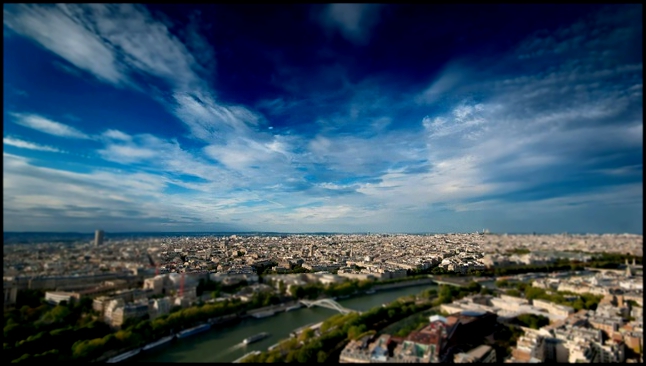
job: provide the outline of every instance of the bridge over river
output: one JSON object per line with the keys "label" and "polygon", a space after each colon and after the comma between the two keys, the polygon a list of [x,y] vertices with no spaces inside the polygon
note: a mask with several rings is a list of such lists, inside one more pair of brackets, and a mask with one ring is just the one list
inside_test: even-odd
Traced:
{"label": "bridge over river", "polygon": [[359,312],[355,310],[344,307],[331,298],[324,298],[326,299],[315,300],[317,301],[300,300],[300,303],[304,304],[309,308],[313,306],[318,306],[338,311],[343,314],[347,314],[353,312]]}

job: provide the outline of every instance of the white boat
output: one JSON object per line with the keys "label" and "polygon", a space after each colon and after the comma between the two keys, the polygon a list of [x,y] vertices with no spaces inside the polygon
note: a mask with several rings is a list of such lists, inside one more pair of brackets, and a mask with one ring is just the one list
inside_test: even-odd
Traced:
{"label": "white boat", "polygon": [[252,315],[253,317],[258,319],[267,317],[272,316],[276,313],[274,312],[276,311],[270,310],[266,311],[253,314]]}
{"label": "white boat", "polygon": [[376,290],[372,289],[369,290],[364,293],[367,294],[372,294],[376,293]]}
{"label": "white boat", "polygon": [[300,303],[297,304],[289,307],[288,306],[285,310],[286,312],[289,311],[295,310],[301,308],[303,305]]}
{"label": "white boat", "polygon": [[175,335],[171,335],[171,336],[164,337],[157,341],[149,344],[143,347],[142,350],[145,351],[149,350],[158,346],[168,343],[174,339],[175,337]]}
{"label": "white boat", "polygon": [[265,338],[269,337],[269,333],[263,332],[247,338],[246,338],[241,342],[246,345],[247,345],[261,340]]}
{"label": "white boat", "polygon": [[203,324],[198,326],[182,331],[177,334],[177,338],[179,339],[190,336],[194,334],[195,334],[209,330],[211,326],[210,324]]}
{"label": "white boat", "polygon": [[108,363],[117,363],[123,361],[132,357],[140,353],[141,349],[142,348],[137,348],[137,349],[121,354],[110,359],[105,362]]}

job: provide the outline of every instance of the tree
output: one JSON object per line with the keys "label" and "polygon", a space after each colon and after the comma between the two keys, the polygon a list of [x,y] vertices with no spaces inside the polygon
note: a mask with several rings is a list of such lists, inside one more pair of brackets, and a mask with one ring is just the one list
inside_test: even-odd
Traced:
{"label": "tree", "polygon": [[388,318],[391,319],[395,318],[396,314],[396,311],[394,309],[390,309],[389,311],[388,309]]}
{"label": "tree", "polygon": [[509,287],[509,282],[506,280],[499,280],[495,282],[496,287]]}
{"label": "tree", "polygon": [[432,269],[431,273],[435,275],[440,275],[445,274],[448,272],[442,267],[439,266]]}
{"label": "tree", "polygon": [[521,293],[516,289],[508,289],[506,292],[507,295],[517,297],[521,297]]}
{"label": "tree", "polygon": [[296,358],[299,363],[309,363],[310,361],[313,357],[314,353],[312,348],[308,346],[303,346],[298,352]]}
{"label": "tree", "polygon": [[522,314],[517,317],[517,319],[520,323],[525,326],[534,329],[538,329],[544,326],[549,324],[549,318],[541,315],[529,314]]}
{"label": "tree", "polygon": [[303,330],[301,334],[299,335],[298,340],[304,342],[312,338],[315,334],[314,330],[310,328],[305,328],[307,329]]}
{"label": "tree", "polygon": [[290,363],[295,361],[297,355],[297,351],[295,350],[293,350],[288,352],[285,358],[285,362]]}
{"label": "tree", "polygon": [[349,338],[352,339],[357,339],[362,333],[366,331],[366,325],[362,324],[358,326],[354,325],[350,327],[347,333]]}
{"label": "tree", "polygon": [[467,286],[467,290],[470,292],[479,292],[482,287],[480,284],[474,281],[471,281]]}
{"label": "tree", "polygon": [[19,357],[19,358],[12,361],[12,363],[17,363],[25,361],[33,357],[30,354],[26,353]]}
{"label": "tree", "polygon": [[326,362],[328,357],[326,353],[327,352],[320,350],[317,354],[317,362],[320,363],[324,363]]}

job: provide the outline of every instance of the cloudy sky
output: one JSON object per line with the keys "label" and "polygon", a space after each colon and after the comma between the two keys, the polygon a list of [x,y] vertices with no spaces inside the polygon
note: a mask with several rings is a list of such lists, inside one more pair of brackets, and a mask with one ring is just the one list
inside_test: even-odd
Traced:
{"label": "cloudy sky", "polygon": [[470,232],[487,228],[493,232],[642,232],[643,186],[642,5],[592,6],[400,6],[340,4],[284,7],[207,5],[198,7],[118,5],[10,5],[3,5],[4,54],[3,207],[4,231],[105,231]]}

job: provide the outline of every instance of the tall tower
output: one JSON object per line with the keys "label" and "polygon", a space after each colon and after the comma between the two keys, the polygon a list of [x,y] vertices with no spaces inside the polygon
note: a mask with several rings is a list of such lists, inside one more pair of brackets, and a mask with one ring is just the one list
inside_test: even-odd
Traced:
{"label": "tall tower", "polygon": [[309,256],[312,257],[314,256],[314,244],[312,243],[310,247],[310,249]]}
{"label": "tall tower", "polygon": [[350,243],[350,258],[354,257],[353,256],[353,245],[354,244]]}
{"label": "tall tower", "polygon": [[94,243],[97,247],[103,244],[104,235],[104,231],[102,230],[96,230],[95,232],[95,236]]}

